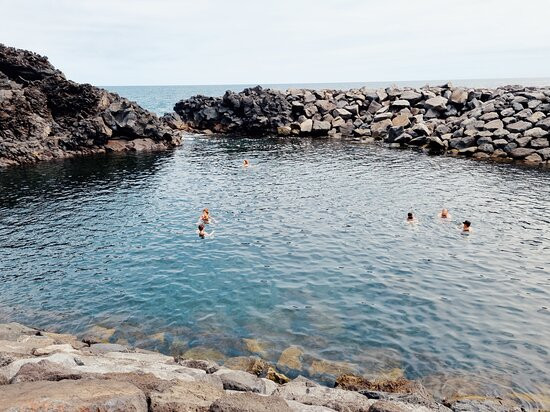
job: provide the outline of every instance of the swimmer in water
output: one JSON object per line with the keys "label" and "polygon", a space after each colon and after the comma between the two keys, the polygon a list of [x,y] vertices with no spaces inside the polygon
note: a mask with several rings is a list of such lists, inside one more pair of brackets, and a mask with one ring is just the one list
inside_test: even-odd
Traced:
{"label": "swimmer in water", "polygon": [[439,214],[439,217],[445,219],[450,219],[451,217],[451,215],[448,210],[449,209],[443,208]]}
{"label": "swimmer in water", "polygon": [[204,231],[205,227],[202,223],[198,225],[198,229],[197,232],[200,238],[204,239],[206,237],[213,235],[214,232],[208,233]]}
{"label": "swimmer in water", "polygon": [[407,223],[416,223],[417,221],[412,212],[409,212],[407,215],[407,220],[406,218]]}
{"label": "swimmer in water", "polygon": [[201,221],[207,224],[210,223],[211,219],[210,217],[208,208],[204,208],[200,217],[199,221]]}
{"label": "swimmer in water", "polygon": [[243,163],[243,167],[246,168],[250,166],[250,163],[248,159],[244,159]]}
{"label": "swimmer in water", "polygon": [[471,222],[468,220],[463,221],[462,232],[468,232],[468,233],[473,231],[471,227]]}

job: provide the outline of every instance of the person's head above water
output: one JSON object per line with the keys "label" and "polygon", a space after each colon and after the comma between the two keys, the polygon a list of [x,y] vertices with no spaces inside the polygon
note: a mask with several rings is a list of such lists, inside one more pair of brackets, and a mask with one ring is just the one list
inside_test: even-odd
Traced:
{"label": "person's head above water", "polygon": [[440,214],[442,218],[447,218],[449,214],[448,209],[444,208],[442,209]]}
{"label": "person's head above water", "polygon": [[471,223],[469,220],[465,220],[463,223],[463,230],[467,231],[468,230],[470,229]]}
{"label": "person's head above water", "polygon": [[249,166],[250,163],[248,159],[244,159],[243,164],[243,166]]}
{"label": "person's head above water", "polygon": [[198,225],[199,232],[200,231],[202,232],[203,231],[205,227],[204,224],[203,225],[202,223]]}
{"label": "person's head above water", "polygon": [[204,208],[203,211],[204,214],[209,214],[209,209],[208,208]]}
{"label": "person's head above water", "polygon": [[407,220],[413,220],[414,218],[414,216],[412,212],[409,212],[407,215]]}

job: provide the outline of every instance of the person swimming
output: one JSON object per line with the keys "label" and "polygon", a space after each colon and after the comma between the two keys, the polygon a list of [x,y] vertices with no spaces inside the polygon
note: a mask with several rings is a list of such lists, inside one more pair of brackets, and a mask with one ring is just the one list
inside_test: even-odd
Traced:
{"label": "person swimming", "polygon": [[416,218],[414,216],[412,212],[410,212],[407,215],[407,219],[405,220],[409,223],[411,223],[416,222]]}
{"label": "person swimming", "polygon": [[202,223],[198,225],[198,229],[197,232],[200,238],[204,239],[206,237],[213,235],[214,232],[208,233],[204,231],[205,227]]}
{"label": "person swimming", "polygon": [[201,221],[208,224],[208,222],[209,224],[211,219],[209,214],[209,210],[208,208],[204,208],[200,217],[199,221]]}
{"label": "person swimming", "polygon": [[462,230],[464,232],[472,232],[471,226],[471,222],[469,220],[465,220],[463,223]]}
{"label": "person swimming", "polygon": [[443,208],[439,214],[439,217],[445,219],[450,219],[451,217],[450,213],[449,213],[448,209],[444,208]]}
{"label": "person swimming", "polygon": [[245,167],[245,168],[250,166],[250,163],[248,159],[244,159],[243,163],[243,167]]}

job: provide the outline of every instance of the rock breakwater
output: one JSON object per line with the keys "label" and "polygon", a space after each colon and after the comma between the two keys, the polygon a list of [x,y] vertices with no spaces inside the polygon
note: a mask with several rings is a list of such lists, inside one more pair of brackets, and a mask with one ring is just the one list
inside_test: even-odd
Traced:
{"label": "rock breakwater", "polygon": [[143,109],[136,104],[107,91],[87,84],[79,84],[66,79],[62,72],[51,65],[47,58],[31,52],[0,45],[0,167],[66,157],[74,155],[109,151],[146,150],[157,150],[175,146],[180,143],[179,133],[155,115]]}
{"label": "rock breakwater", "polygon": [[550,88],[509,86],[492,89],[477,89],[454,87],[450,84],[437,87],[407,88],[392,87],[376,90],[366,88],[347,90],[320,90],[292,89],[285,91],[264,89],[259,86],[237,93],[229,91],[220,98],[197,96],[178,102],[174,108],[177,117],[191,128],[200,131],[251,136],[277,135],[282,136],[307,136],[357,139],[366,143],[381,142],[392,148],[417,148],[433,154],[444,154],[544,166],[550,166]]}
{"label": "rock breakwater", "polygon": [[[302,377],[280,381],[281,374],[269,371],[270,367],[252,368],[251,373],[207,360],[186,359],[111,343],[97,343],[92,339],[79,340],[76,336],[42,331],[16,323],[0,324],[0,411],[77,411],[90,410],[113,411],[305,411],[327,412],[334,411],[394,412],[417,411],[421,412],[440,411],[522,411],[519,406],[509,401],[479,397],[454,399],[446,404],[438,403],[421,384],[401,377],[391,381],[372,381],[360,376],[340,376],[332,389]],[[260,365],[265,362],[258,358],[253,364]],[[250,369],[250,362],[244,362],[244,369]],[[267,379],[262,377],[263,369],[267,369]]]}

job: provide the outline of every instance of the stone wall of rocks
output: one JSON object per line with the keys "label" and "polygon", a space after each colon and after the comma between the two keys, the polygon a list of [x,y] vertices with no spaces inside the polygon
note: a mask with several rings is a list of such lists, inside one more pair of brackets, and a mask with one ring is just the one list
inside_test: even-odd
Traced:
{"label": "stone wall of rocks", "polygon": [[210,360],[185,359],[111,343],[100,343],[91,336],[80,341],[76,336],[42,331],[16,323],[0,324],[0,411],[137,411],[164,412],[168,411],[283,412],[287,411],[324,412],[338,411],[367,412],[493,411],[498,412],[523,410],[517,405],[507,400],[477,397],[466,397],[451,399],[444,404],[437,402],[419,383],[402,377],[373,381],[360,376],[344,375],[337,378],[334,388],[323,386],[301,376],[291,381],[259,358],[250,358],[246,361],[221,366]]}
{"label": "stone wall of rocks", "polygon": [[0,167],[89,153],[131,150],[155,150],[171,147],[180,143],[179,132],[153,114],[117,95],[87,84],[80,84],[67,80],[61,72],[53,67],[45,57],[26,51],[0,45]]}
{"label": "stone wall of rocks", "polygon": [[370,89],[364,88],[344,91],[334,90],[312,90],[292,89],[285,92],[255,87],[237,93],[229,91],[221,98],[198,96],[178,102],[174,108],[176,117],[197,131],[255,136],[271,135],[351,138],[367,142],[381,141],[392,148],[414,147],[435,154],[444,154],[502,161],[515,161],[533,165],[550,166],[550,88],[538,88],[510,86],[493,89],[466,89],[447,84],[439,87]]}

